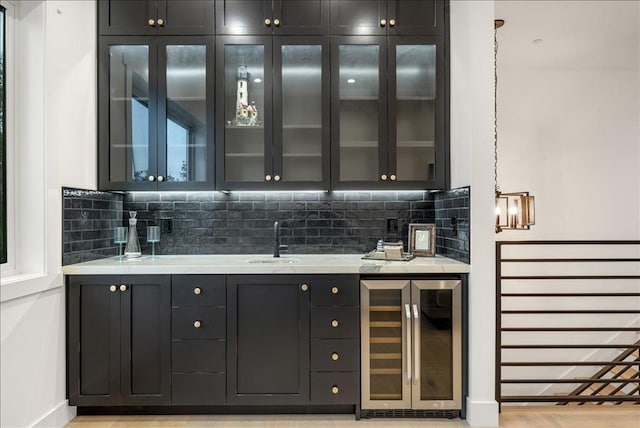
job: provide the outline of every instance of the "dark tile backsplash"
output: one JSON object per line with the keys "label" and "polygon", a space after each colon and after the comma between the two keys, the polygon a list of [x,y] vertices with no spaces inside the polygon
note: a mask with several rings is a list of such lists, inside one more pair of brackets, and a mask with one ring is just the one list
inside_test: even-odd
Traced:
{"label": "dark tile backsplash", "polygon": [[[118,194],[64,188],[63,265],[115,255],[119,251],[112,241],[114,225],[127,225],[128,211],[137,211],[139,237],[143,253],[150,254],[150,247],[146,242],[146,226],[159,225],[163,227],[160,244],[156,246],[156,254],[270,254],[273,250],[273,223],[277,220],[281,225],[281,243],[289,245],[289,254],[332,253],[363,253],[374,248],[379,238],[403,239],[406,249],[409,223],[435,223],[437,228],[437,253],[469,263],[469,187],[443,192],[410,191],[404,192],[277,192],[242,192],[226,194],[215,192],[137,192]],[[387,218],[398,218],[400,231],[398,235],[385,235]],[[457,219],[457,234],[452,233],[451,217]]]}
{"label": "dark tile backsplash", "polygon": [[436,245],[436,250],[437,254],[449,257],[466,263],[470,263],[470,187],[464,187],[447,191],[433,193],[435,201]]}
{"label": "dark tile backsplash", "polygon": [[429,192],[358,192],[308,193],[298,192],[276,193],[237,193],[225,194],[213,192],[193,193],[145,193],[137,192],[125,194],[124,211],[135,210],[138,214],[143,253],[146,249],[146,225],[161,225],[162,219],[172,219],[172,234],[163,233],[157,252],[161,254],[228,254],[271,253],[273,249],[273,225],[276,220],[281,224],[281,243],[289,245],[290,254],[329,253],[361,253],[375,248],[377,240],[385,236],[386,218],[398,218],[401,229],[399,235],[389,235],[388,238],[400,238],[407,242],[407,224],[411,222],[434,222],[434,202]]}
{"label": "dark tile backsplash", "polygon": [[62,264],[65,265],[117,255],[119,250],[113,243],[113,227],[122,225],[123,195],[105,192],[91,191],[67,188],[63,188],[63,257]]}

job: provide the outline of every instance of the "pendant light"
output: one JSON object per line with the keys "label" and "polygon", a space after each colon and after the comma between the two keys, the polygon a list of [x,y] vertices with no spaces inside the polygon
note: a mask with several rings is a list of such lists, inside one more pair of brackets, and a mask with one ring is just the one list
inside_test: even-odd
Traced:
{"label": "pendant light", "polygon": [[497,54],[498,50],[497,35],[497,30],[504,25],[504,20],[496,19],[494,24],[494,162],[495,202],[495,231],[498,233],[504,230],[529,230],[530,226],[535,224],[535,198],[527,192],[514,192],[506,193],[500,191],[497,178],[497,164],[498,160],[497,143]]}

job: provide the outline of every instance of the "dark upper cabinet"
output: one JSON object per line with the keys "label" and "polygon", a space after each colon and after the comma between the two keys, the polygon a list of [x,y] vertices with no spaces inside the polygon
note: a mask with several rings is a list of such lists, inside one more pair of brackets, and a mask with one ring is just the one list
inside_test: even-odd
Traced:
{"label": "dark upper cabinet", "polygon": [[214,0],[98,0],[99,31],[101,35],[205,35],[214,33]]}
{"label": "dark upper cabinet", "polygon": [[327,38],[314,37],[221,36],[217,40],[217,97],[216,114],[217,132],[216,136],[217,172],[216,187],[220,190],[252,190],[329,189],[329,103],[329,46]]}
{"label": "dark upper cabinet", "polygon": [[216,34],[241,35],[320,35],[327,34],[329,27],[329,3],[325,0],[216,0]]}
{"label": "dark upper cabinet", "polygon": [[158,275],[140,276],[73,276],[68,278],[68,317],[67,321],[68,347],[68,380],[69,404],[78,406],[159,405],[170,405],[170,277]]}
{"label": "dark upper cabinet", "polygon": [[134,36],[103,36],[99,43],[99,187],[103,190],[184,190],[209,189],[213,187],[213,66],[214,62],[213,36]]}
{"label": "dark upper cabinet", "polygon": [[228,315],[227,332],[227,403],[237,405],[276,405],[309,404],[309,367],[310,361],[309,346],[309,288],[307,276],[293,275],[229,275],[227,279],[227,311]]}
{"label": "dark upper cabinet", "polygon": [[331,4],[330,14],[331,18],[331,34],[340,35],[435,35],[440,33],[444,30],[443,9],[446,3],[442,0],[330,0]]}
{"label": "dark upper cabinet", "polygon": [[417,189],[444,188],[446,184],[446,166],[448,158],[445,130],[443,51],[437,37],[417,36],[412,37],[352,36],[335,38],[332,47],[332,188],[344,190],[361,189]]}

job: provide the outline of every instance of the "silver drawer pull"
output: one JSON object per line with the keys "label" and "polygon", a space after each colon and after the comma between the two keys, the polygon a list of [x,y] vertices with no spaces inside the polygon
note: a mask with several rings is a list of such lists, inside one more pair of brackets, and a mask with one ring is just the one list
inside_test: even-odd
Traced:
{"label": "silver drawer pull", "polygon": [[334,286],[331,289],[331,293],[334,294],[338,294],[339,290],[338,287]]}
{"label": "silver drawer pull", "polygon": [[331,325],[333,328],[337,328],[339,325],[339,321],[335,319],[331,321]]}
{"label": "silver drawer pull", "polygon": [[199,329],[202,325],[201,321],[197,320],[193,323],[194,328],[198,329],[198,327]]}
{"label": "silver drawer pull", "polygon": [[331,358],[334,362],[335,361],[339,360],[339,354],[335,352],[331,354]]}
{"label": "silver drawer pull", "polygon": [[197,287],[195,289],[194,287],[193,293],[196,295],[200,295],[202,292],[201,288]]}
{"label": "silver drawer pull", "polygon": [[331,390],[332,394],[337,395],[339,393],[339,389],[337,385],[333,385],[335,386],[332,386]]}

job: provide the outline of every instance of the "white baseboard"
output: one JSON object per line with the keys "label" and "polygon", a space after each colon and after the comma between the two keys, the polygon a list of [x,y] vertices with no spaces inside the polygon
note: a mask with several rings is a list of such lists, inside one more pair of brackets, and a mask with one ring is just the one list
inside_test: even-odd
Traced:
{"label": "white baseboard", "polygon": [[470,427],[499,427],[499,409],[497,401],[475,401],[468,397],[466,398],[466,419]]}
{"label": "white baseboard", "polygon": [[63,427],[73,419],[76,415],[76,407],[70,406],[69,407],[68,400],[65,400],[33,424],[32,427],[37,428],[59,428]]}

